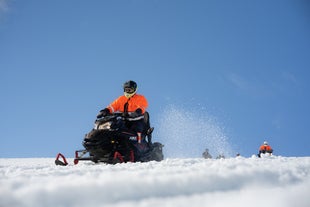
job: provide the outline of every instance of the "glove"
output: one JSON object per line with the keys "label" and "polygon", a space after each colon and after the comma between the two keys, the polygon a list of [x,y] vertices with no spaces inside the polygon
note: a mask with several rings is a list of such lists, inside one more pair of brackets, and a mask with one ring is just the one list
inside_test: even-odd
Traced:
{"label": "glove", "polygon": [[110,113],[109,109],[105,108],[106,109],[101,110],[97,116],[97,118],[101,118],[107,116],[109,113],[110,115]]}
{"label": "glove", "polygon": [[139,108],[135,110],[136,115],[142,115],[142,110]]}
{"label": "glove", "polygon": [[142,115],[142,110],[139,108],[137,109],[133,112],[132,112],[130,116],[133,117],[138,117]]}

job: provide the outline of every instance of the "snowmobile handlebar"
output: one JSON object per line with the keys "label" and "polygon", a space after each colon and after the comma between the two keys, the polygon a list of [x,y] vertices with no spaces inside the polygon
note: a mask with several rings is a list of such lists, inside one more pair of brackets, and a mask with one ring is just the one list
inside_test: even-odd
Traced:
{"label": "snowmobile handlebar", "polygon": [[138,115],[134,112],[125,113],[121,112],[113,112],[115,113],[111,113],[103,117],[95,119],[97,120],[95,121],[102,121],[109,120],[114,118],[119,117],[125,120],[133,121],[142,119],[143,117],[144,119],[144,115],[143,114]]}

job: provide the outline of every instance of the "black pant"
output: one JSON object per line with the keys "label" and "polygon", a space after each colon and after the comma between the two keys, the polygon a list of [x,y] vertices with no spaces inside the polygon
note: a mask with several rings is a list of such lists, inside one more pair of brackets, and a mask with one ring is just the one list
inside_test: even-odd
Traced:
{"label": "black pant", "polygon": [[142,118],[141,120],[131,121],[126,121],[125,125],[128,129],[133,131],[137,133],[139,133],[137,132],[143,133],[145,126],[144,120]]}

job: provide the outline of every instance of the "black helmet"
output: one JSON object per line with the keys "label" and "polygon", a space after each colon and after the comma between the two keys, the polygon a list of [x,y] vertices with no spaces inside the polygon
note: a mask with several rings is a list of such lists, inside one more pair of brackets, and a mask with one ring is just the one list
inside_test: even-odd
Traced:
{"label": "black helmet", "polygon": [[131,80],[128,81],[123,84],[124,94],[127,98],[129,98],[133,96],[136,92],[137,88],[137,86],[136,82],[135,82]]}
{"label": "black helmet", "polygon": [[129,80],[130,81],[126,81],[123,85],[123,89],[125,90],[125,88],[131,88],[135,90],[137,89],[137,83],[135,81]]}

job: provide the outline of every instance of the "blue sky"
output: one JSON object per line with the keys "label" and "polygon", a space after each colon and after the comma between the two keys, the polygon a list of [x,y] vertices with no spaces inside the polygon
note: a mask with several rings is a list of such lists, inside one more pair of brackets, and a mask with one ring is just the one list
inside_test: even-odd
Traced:
{"label": "blue sky", "polygon": [[[0,157],[54,157],[59,151],[71,157],[75,150],[82,147],[81,143],[85,133],[91,130],[97,112],[121,94],[123,81],[131,79],[138,83],[138,91],[147,97],[153,125],[157,131],[171,104],[181,113],[199,114],[201,112],[215,119],[235,151],[245,156],[256,154],[259,146],[264,140],[269,141],[277,155],[290,156],[310,156],[310,140],[309,80],[310,75],[310,4],[304,0],[220,0],[168,0],[62,1],[40,1],[36,0],[22,1],[0,0],[0,91],[1,95],[0,110],[0,128],[1,134]],[[164,143],[170,138],[154,132],[154,138]],[[200,137],[191,137],[190,128],[187,136],[199,141]],[[201,146],[208,147],[208,143],[201,142]],[[189,142],[181,138],[180,142]],[[193,146],[189,145],[189,150],[193,150]]]}

